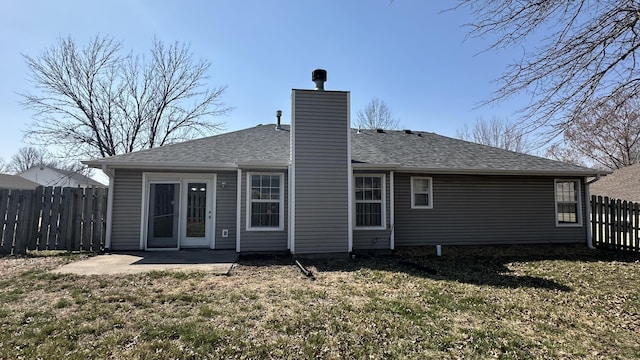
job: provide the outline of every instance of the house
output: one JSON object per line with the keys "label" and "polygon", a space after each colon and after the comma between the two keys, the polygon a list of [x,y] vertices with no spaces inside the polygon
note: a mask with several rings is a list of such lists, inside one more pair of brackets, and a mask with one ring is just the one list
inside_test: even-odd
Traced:
{"label": "house", "polygon": [[590,187],[592,195],[597,195],[617,199],[635,202],[640,202],[640,163],[638,163],[616,170],[609,175],[594,182]]}
{"label": "house", "polygon": [[32,167],[25,171],[17,174],[18,176],[44,186],[65,187],[90,187],[94,186],[99,187],[104,187],[105,185],[99,182],[81,174],[73,171],[63,170],[44,165],[38,165]]}
{"label": "house", "polygon": [[350,128],[350,93],[345,91],[324,91],[325,71],[313,72],[316,90],[292,90],[291,125],[281,124],[279,114],[276,124],[264,125],[162,147],[85,162],[89,166],[100,168],[111,177],[108,204],[107,247],[113,250],[159,250],[189,248],[234,249],[239,252],[289,251],[295,254],[322,253],[344,253],[366,249],[392,249],[402,246],[477,244],[575,243],[588,240],[588,179],[604,172],[419,131],[360,130]]}
{"label": "house", "polygon": [[34,182],[24,178],[14,175],[4,174],[0,174],[0,189],[9,189],[28,190],[32,190],[37,188],[40,184]]}

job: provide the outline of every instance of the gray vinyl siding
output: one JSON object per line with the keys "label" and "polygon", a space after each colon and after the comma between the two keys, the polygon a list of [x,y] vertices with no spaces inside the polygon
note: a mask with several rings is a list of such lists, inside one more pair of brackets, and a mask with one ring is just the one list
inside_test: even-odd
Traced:
{"label": "gray vinyl siding", "polygon": [[112,218],[111,245],[111,250],[140,250],[140,243],[141,210],[142,188],[142,171],[118,169],[115,171]]}
{"label": "gray vinyl siding", "polygon": [[295,177],[295,227],[293,236],[295,240],[294,251],[299,254],[314,253],[347,252],[349,231],[348,220],[348,198],[349,164],[348,154],[349,114],[349,92],[325,91],[293,90],[292,112],[293,116],[292,127],[292,146]]}
{"label": "gray vinyl siding", "polygon": [[[229,172],[217,172],[216,199],[216,220],[215,249],[235,249],[236,245],[236,218],[237,214],[236,210],[237,196],[237,171]],[[228,230],[228,237],[223,239],[222,235],[223,228]]]}
{"label": "gray vinyl siding", "polygon": [[[240,252],[253,252],[286,251],[288,247],[288,181],[287,170],[276,170],[256,169],[246,170],[242,169],[242,178],[241,197],[241,229]],[[264,231],[256,230],[247,230],[247,173],[268,173],[279,174],[284,177],[284,202],[282,211],[284,211],[283,225],[283,230],[268,230]]]}
{"label": "gray vinyl siding", "polygon": [[[114,186],[113,211],[111,246],[111,250],[140,250],[140,238],[142,189],[142,171],[117,169],[115,173]],[[235,249],[236,229],[236,215],[237,189],[236,171],[229,172],[217,172],[216,205],[216,224],[215,249]],[[222,237],[222,229],[228,229],[229,235],[226,239]],[[164,170],[157,172],[166,173],[171,172]],[[193,170],[188,173],[198,173]],[[223,189],[222,182],[226,182]]]}
{"label": "gray vinyl siding", "polygon": [[[361,250],[369,250],[390,249],[391,220],[390,213],[391,196],[390,189],[390,172],[370,171],[365,172],[361,171],[355,171],[353,176],[372,174],[378,175],[385,174],[385,193],[386,191],[385,206],[386,220],[385,229],[375,230],[362,230],[354,229],[353,234],[353,247],[354,251]],[[354,202],[354,220],[355,218],[355,200]],[[352,193],[352,198],[355,196]]]}
{"label": "gray vinyl siding", "polygon": [[[586,233],[584,186],[585,181],[581,180],[582,202],[582,227],[556,227],[555,208],[554,177],[522,177],[433,175],[433,209],[411,209],[410,174],[396,174],[395,181],[395,246],[415,246],[439,244],[447,245],[462,244],[515,244],[538,243],[572,243],[585,241]],[[429,176],[423,174],[414,176]]]}

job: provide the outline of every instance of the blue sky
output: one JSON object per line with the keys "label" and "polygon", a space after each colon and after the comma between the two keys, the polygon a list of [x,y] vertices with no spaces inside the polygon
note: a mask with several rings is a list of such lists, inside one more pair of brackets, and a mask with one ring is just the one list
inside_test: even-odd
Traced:
{"label": "blue sky", "polygon": [[312,88],[311,70],[322,67],[328,71],[326,89],[351,91],[352,117],[374,97],[384,100],[404,127],[452,136],[466,123],[472,124],[478,118],[496,117],[515,119],[514,112],[527,103],[521,96],[499,104],[476,108],[477,104],[491,96],[498,84],[492,82],[503,73],[507,65],[522,54],[522,50],[482,53],[491,39],[473,39],[465,41],[466,29],[463,25],[473,20],[465,10],[440,13],[456,2],[413,0],[284,0],[136,1],[5,0],[0,3],[0,33],[2,48],[0,60],[0,157],[8,160],[24,143],[22,131],[32,122],[30,112],[19,105],[20,97],[15,93],[34,89],[29,82],[22,54],[37,56],[63,36],[71,36],[82,45],[97,34],[110,36],[123,42],[124,48],[139,54],[148,52],[154,36],[166,42],[189,42],[195,57],[208,59],[212,64],[209,81],[211,86],[228,85],[223,101],[235,110],[218,120],[226,122],[226,130],[234,130],[275,121],[275,110],[282,109],[284,123],[289,122],[291,88]]}

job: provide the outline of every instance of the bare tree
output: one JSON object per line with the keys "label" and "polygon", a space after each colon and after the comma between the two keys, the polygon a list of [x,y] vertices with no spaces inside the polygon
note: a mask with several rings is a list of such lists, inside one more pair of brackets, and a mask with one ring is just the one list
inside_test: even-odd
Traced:
{"label": "bare tree", "polygon": [[585,158],[574,150],[570,149],[563,143],[552,143],[546,150],[545,157],[549,158],[563,162],[580,166],[591,166],[591,164],[588,164]]}
{"label": "bare tree", "polygon": [[399,120],[393,117],[392,111],[385,102],[377,98],[373,98],[367,105],[367,106],[357,112],[356,126],[359,128],[370,129],[400,129]]}
{"label": "bare tree", "polygon": [[495,117],[487,121],[478,118],[472,128],[465,124],[463,128],[456,131],[456,136],[461,139],[481,144],[518,152],[527,153],[531,152],[534,148],[533,144],[529,141],[528,136],[523,130],[505,120]]}
{"label": "bare tree", "polygon": [[15,174],[23,172],[35,166],[43,165],[53,167],[58,167],[58,162],[53,159],[51,154],[47,150],[30,146],[19,148],[17,153],[13,155],[7,166],[8,171]]}
{"label": "bare tree", "polygon": [[597,1],[581,0],[572,1],[560,0],[533,1],[499,0],[459,0],[457,8],[468,7],[477,19],[471,26],[469,37],[485,38],[491,36],[497,39],[488,49],[496,49],[519,46],[524,49],[522,58],[511,66],[499,80],[502,85],[488,102],[502,100],[518,93],[525,93],[533,100],[522,112],[531,129],[545,127],[549,135],[557,135],[565,129],[566,125],[579,120],[577,116],[582,114],[596,102],[604,103],[623,94],[629,98],[637,97],[640,93],[639,55],[637,51],[640,47],[640,3],[636,0]]}
{"label": "bare tree", "polygon": [[112,39],[98,36],[92,39],[86,47],[79,49],[72,38],[60,38],[57,44],[47,49],[42,55],[35,57],[24,55],[31,79],[37,92],[22,94],[24,107],[33,111],[35,120],[25,132],[26,136],[32,143],[40,145],[56,145],[65,150],[69,157],[105,157],[163,145],[211,133],[222,128],[222,124],[212,122],[211,118],[225,113],[229,110],[220,100],[226,87],[206,88],[205,83],[210,64],[207,60],[194,60],[188,45],[174,43],[168,46],[154,39],[149,57],[121,54],[122,45]]}
{"label": "bare tree", "polygon": [[621,96],[595,102],[594,106],[586,107],[574,116],[574,121],[567,125],[564,132],[565,152],[576,158],[584,157],[595,164],[610,169],[617,169],[640,162],[640,99],[633,97]]}
{"label": "bare tree", "polygon": [[10,172],[7,162],[3,159],[5,158],[0,158],[0,174],[6,174]]}

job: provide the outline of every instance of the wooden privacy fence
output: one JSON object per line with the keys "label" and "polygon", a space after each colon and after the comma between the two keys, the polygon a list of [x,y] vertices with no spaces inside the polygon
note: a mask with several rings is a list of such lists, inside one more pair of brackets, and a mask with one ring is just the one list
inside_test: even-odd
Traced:
{"label": "wooden privacy fence", "polygon": [[594,245],[601,248],[640,252],[640,203],[618,200],[600,196],[591,196],[591,216],[592,234]]}
{"label": "wooden privacy fence", "polygon": [[98,252],[104,249],[107,207],[107,188],[101,188],[39,187],[34,190],[16,190],[0,189],[0,251],[12,254],[24,254],[28,250],[57,250]]}

